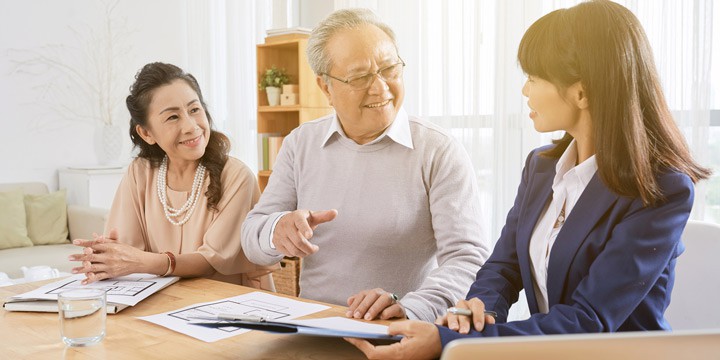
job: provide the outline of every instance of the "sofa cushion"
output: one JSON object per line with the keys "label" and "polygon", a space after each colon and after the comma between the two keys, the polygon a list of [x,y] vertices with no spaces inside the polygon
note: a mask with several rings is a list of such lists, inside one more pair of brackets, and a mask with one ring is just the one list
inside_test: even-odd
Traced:
{"label": "sofa cushion", "polygon": [[24,182],[20,183],[0,183],[0,192],[14,191],[18,190],[25,194],[45,194],[49,192],[47,185],[41,182]]}
{"label": "sofa cushion", "polygon": [[27,231],[27,235],[35,245],[43,245],[68,243],[68,229],[66,197],[65,189],[47,194],[25,194],[24,198],[26,217]]}
{"label": "sofa cushion", "polygon": [[11,279],[24,277],[20,266],[25,266],[29,267],[33,266],[44,265],[56,268],[61,272],[70,273],[72,268],[81,265],[79,262],[73,262],[68,260],[69,255],[82,253],[82,248],[71,244],[60,244],[58,245],[48,245],[9,249],[0,251],[0,272],[5,272]]}
{"label": "sofa cushion", "polygon": [[31,246],[34,244],[27,235],[26,216],[23,192],[17,191],[0,192],[0,249],[20,247]]}

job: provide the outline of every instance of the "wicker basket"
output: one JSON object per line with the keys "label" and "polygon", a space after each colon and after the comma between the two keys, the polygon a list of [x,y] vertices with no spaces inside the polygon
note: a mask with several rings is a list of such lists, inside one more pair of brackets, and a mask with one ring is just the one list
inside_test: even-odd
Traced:
{"label": "wicker basket", "polygon": [[280,263],[281,268],[273,273],[273,278],[276,289],[278,293],[294,296],[298,296],[300,291],[299,282],[299,278],[303,259],[295,257],[285,257]]}

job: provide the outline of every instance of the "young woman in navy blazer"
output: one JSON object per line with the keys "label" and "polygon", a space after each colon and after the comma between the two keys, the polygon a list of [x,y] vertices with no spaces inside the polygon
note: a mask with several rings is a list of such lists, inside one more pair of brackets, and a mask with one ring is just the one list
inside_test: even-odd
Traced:
{"label": "young woman in navy blazer", "polygon": [[[518,60],[528,79],[523,89],[536,130],[543,132],[564,130],[564,137],[553,144],[532,151],[527,158],[517,195],[492,255],[479,272],[466,297],[454,306],[472,310],[472,316],[448,314],[436,321],[436,325],[415,321],[392,323],[389,333],[405,335],[404,341],[388,346],[374,346],[365,340],[347,339],[371,358],[436,358],[450,340],[468,337],[608,332],[671,329],[663,315],[671,299],[676,259],[684,250],[680,238],[693,204],[694,183],[709,176],[711,172],[694,161],[666,103],[647,38],[637,18],[625,7],[609,1],[597,0],[549,13],[534,23],[524,35],[518,50]],[[527,320],[506,322],[508,310],[524,288],[532,316]],[[487,310],[497,312],[497,319],[483,313]]]}

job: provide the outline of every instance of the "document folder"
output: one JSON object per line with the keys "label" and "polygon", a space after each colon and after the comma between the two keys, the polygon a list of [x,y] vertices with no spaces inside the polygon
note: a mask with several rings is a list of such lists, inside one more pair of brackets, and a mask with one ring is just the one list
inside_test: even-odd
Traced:
{"label": "document folder", "polygon": [[[303,321],[311,322],[312,320],[297,320],[285,322],[273,321],[221,320],[195,320],[188,322],[191,324],[213,328],[234,327],[284,334],[295,334],[328,337],[346,337],[379,340],[386,342],[394,342],[402,340],[402,336],[392,335],[376,332],[368,332],[360,330],[353,330],[345,328],[317,326],[302,324]],[[355,320],[343,319],[349,321]]]}

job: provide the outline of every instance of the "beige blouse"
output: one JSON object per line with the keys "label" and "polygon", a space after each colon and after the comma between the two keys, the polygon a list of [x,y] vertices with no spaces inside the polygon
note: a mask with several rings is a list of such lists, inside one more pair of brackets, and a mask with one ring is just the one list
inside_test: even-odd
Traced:
{"label": "beige blouse", "polygon": [[[246,257],[241,247],[241,225],[247,214],[259,199],[260,193],[256,178],[252,171],[240,160],[230,157],[221,174],[223,192],[216,211],[208,211],[206,192],[210,181],[209,172],[206,172],[202,193],[192,215],[186,223],[180,226],[173,225],[166,218],[158,196],[156,184],[159,168],[152,168],[148,159],[136,158],[129,166],[116,193],[106,226],[106,233],[113,228],[118,228],[119,241],[149,252],[161,253],[167,251],[179,254],[196,252],[201,254],[217,272],[209,278],[269,290],[274,290],[271,273],[275,267],[264,267],[251,263]],[[175,191],[167,187],[168,205],[178,209],[187,199],[191,192]]]}

